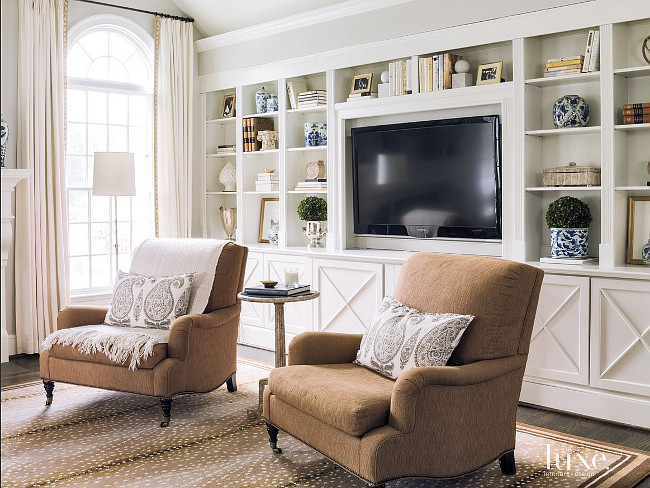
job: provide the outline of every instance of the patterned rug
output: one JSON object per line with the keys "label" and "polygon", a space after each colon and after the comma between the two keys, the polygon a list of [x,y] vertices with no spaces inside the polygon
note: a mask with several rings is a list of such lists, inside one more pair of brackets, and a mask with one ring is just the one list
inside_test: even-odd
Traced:
{"label": "patterned rug", "polygon": [[[166,429],[159,428],[160,406],[155,398],[57,383],[54,394],[52,407],[44,407],[45,396],[41,383],[2,390],[1,426],[1,486],[6,487],[197,487],[287,488],[291,487],[358,488],[366,485],[326,458],[284,433],[279,434],[283,455],[272,455],[263,421],[246,419],[246,409],[257,405],[257,380],[269,372],[256,363],[240,363],[238,371],[239,391],[232,395],[223,387],[211,393],[180,396],[174,400],[171,424]],[[498,487],[612,487],[629,488],[650,473],[650,453],[592,441],[519,424],[516,454],[517,476],[503,477],[496,462],[474,474],[452,481],[404,480],[388,483],[387,488]],[[547,467],[547,452],[551,452],[551,468]],[[567,453],[571,459],[571,469],[566,469]],[[555,463],[555,453],[560,455],[560,468]]]}

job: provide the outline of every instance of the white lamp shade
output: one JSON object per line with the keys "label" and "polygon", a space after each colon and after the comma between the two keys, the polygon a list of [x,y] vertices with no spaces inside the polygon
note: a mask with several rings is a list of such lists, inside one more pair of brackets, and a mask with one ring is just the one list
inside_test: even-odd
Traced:
{"label": "white lamp shade", "polygon": [[135,182],[135,171],[134,154],[126,152],[95,152],[94,157],[93,188],[92,191],[92,196],[132,196],[136,195]]}

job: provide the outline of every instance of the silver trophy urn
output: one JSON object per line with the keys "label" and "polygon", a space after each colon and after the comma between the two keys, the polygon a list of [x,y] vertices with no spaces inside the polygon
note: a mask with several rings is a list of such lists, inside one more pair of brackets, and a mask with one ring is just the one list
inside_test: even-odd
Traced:
{"label": "silver trophy urn", "polygon": [[237,221],[236,208],[226,208],[222,206],[220,208],[221,222],[225,232],[227,236],[227,240],[231,241],[235,241],[234,234],[235,230],[237,226]]}

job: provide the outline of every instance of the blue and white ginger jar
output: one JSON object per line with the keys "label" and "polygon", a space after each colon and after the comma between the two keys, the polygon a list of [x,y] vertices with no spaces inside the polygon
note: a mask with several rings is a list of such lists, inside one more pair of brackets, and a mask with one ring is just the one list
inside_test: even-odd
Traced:
{"label": "blue and white ginger jar", "polygon": [[588,228],[551,228],[551,257],[556,258],[584,258],[588,257]]}
{"label": "blue and white ginger jar", "polygon": [[305,146],[308,147],[320,146],[322,143],[321,126],[324,124],[314,123],[304,123],[305,133]]}
{"label": "blue and white ginger jar", "polygon": [[642,257],[644,264],[646,267],[650,267],[650,238],[647,243],[643,246],[642,251]]}
{"label": "blue and white ginger jar", "polygon": [[589,106],[585,99],[577,95],[565,95],[558,99],[553,106],[553,121],[556,128],[577,127],[583,127],[587,125],[589,121],[590,111]]}
{"label": "blue and white ginger jar", "polygon": [[255,93],[256,107],[257,114],[266,113],[267,109],[267,101],[269,98],[269,92],[263,87]]}
{"label": "blue and white ginger jar", "polygon": [[318,145],[325,146],[327,145],[327,123],[320,123],[319,126],[320,140],[320,144]]}
{"label": "blue and white ginger jar", "polygon": [[276,94],[270,94],[269,97],[266,102],[266,112],[269,113],[278,111],[278,98]]}

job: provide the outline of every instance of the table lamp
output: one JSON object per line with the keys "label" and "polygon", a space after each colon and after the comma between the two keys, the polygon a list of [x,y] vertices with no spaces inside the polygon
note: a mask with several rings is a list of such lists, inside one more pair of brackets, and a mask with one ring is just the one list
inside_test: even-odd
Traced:
{"label": "table lamp", "polygon": [[112,196],[114,201],[115,237],[116,273],[119,269],[118,261],[119,257],[118,226],[117,201],[118,196],[136,196],[135,181],[135,171],[134,154],[126,152],[94,152],[94,166],[92,196]]}

